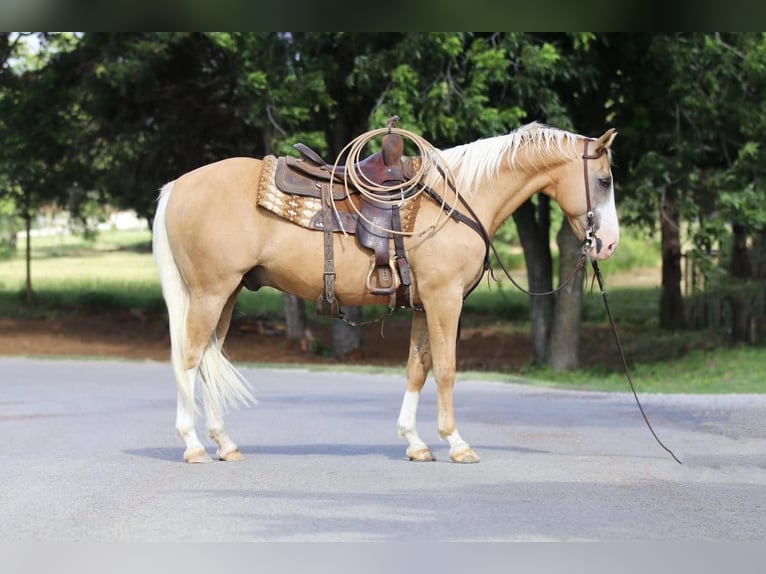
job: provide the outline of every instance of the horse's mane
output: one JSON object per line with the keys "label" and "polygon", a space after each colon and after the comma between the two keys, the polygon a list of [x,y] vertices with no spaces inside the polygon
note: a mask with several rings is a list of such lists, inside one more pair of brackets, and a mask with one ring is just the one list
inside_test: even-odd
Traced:
{"label": "horse's mane", "polygon": [[532,122],[504,135],[481,139],[441,151],[443,157],[456,177],[456,184],[461,193],[470,194],[480,181],[485,180],[491,186],[496,179],[504,162],[513,170],[520,166],[517,152],[524,146],[532,146],[530,153],[524,155],[530,161],[529,168],[543,168],[560,161],[564,158],[576,157],[575,142],[583,136],[536,122]]}

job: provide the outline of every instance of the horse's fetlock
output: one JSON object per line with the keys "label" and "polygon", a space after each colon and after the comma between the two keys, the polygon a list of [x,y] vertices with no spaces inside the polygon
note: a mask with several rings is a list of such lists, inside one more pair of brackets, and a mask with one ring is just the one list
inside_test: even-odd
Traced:
{"label": "horse's fetlock", "polygon": [[176,433],[179,437],[183,438],[188,436],[195,432],[195,428],[194,425],[180,424],[182,425],[176,425]]}

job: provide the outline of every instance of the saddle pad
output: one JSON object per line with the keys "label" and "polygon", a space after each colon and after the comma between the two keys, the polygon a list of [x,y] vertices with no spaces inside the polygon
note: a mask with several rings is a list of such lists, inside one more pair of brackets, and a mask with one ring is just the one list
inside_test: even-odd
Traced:
{"label": "saddle pad", "polygon": [[[262,172],[257,197],[257,205],[291,222],[308,229],[321,230],[321,215],[322,207],[320,198],[289,194],[284,192],[277,187],[275,180],[278,163],[278,158],[272,155],[268,155],[263,158]],[[416,196],[404,202],[400,209],[402,228],[403,232],[413,232],[421,195]],[[355,226],[356,213],[350,211],[348,205],[344,205],[348,200],[336,201],[336,207],[341,215],[345,232],[351,234],[355,233]],[[337,218],[334,231],[341,232],[337,225]]]}
{"label": "saddle pad", "polygon": [[267,155],[263,160],[261,179],[257,195],[257,204],[280,217],[309,229],[312,218],[317,212],[321,212],[321,200],[317,198],[287,194],[278,189],[275,183],[275,176],[278,158],[272,155]]}

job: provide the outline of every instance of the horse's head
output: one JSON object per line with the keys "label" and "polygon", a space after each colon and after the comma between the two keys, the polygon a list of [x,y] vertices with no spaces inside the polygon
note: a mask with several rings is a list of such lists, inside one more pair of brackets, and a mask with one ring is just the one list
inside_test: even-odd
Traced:
{"label": "horse's head", "polygon": [[614,189],[611,168],[610,147],[617,133],[613,127],[596,140],[584,138],[577,143],[581,152],[578,158],[561,166],[553,185],[557,188],[550,190],[568,219],[578,238],[589,244],[586,251],[587,256],[593,259],[607,259],[615,250],[619,241],[619,228],[614,196]]}

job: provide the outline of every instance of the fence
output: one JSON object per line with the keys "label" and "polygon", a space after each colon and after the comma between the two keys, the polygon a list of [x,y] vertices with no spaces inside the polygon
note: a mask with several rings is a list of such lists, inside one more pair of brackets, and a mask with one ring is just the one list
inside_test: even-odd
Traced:
{"label": "fence", "polygon": [[720,277],[710,281],[693,257],[683,253],[682,262],[685,322],[688,327],[694,329],[707,329],[731,335],[736,327],[740,330],[740,339],[744,338],[753,344],[762,344],[766,342],[766,283],[763,279],[746,281],[735,280],[728,276]]}

